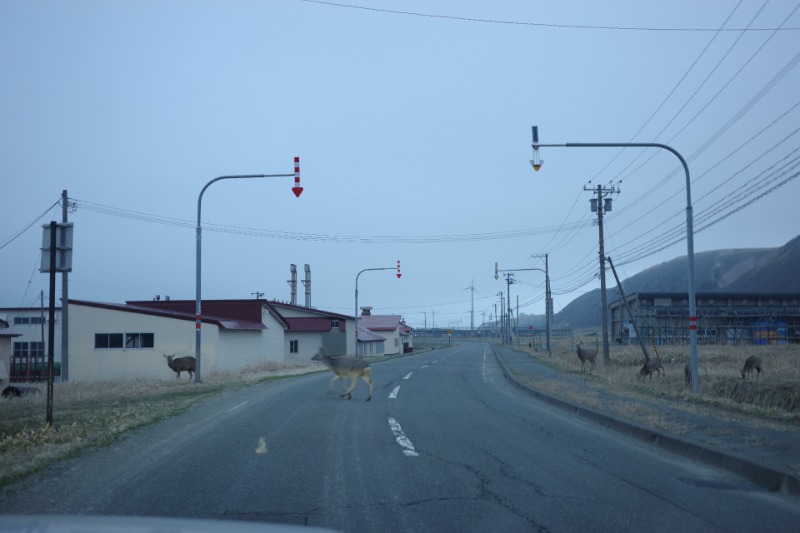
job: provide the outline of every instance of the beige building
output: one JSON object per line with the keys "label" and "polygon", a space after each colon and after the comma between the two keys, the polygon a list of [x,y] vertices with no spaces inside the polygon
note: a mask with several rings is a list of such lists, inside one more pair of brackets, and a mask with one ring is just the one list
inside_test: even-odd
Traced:
{"label": "beige building", "polygon": [[[115,304],[70,300],[69,331],[69,380],[87,381],[129,378],[159,378],[175,376],[168,367],[164,355],[173,353],[175,357],[195,356],[195,330],[194,301],[173,301],[129,302],[125,304]],[[203,313],[201,333],[201,372],[237,370],[247,365],[266,361],[284,361],[283,340],[287,322],[264,300],[213,300],[203,302]]]}

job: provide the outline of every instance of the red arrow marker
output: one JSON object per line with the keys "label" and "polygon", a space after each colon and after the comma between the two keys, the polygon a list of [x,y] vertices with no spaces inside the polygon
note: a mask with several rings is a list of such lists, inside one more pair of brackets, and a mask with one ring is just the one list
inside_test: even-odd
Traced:
{"label": "red arrow marker", "polygon": [[300,196],[304,189],[300,185],[300,174],[299,157],[294,157],[294,172],[295,176],[294,181],[295,181],[295,185],[292,190],[296,197]]}

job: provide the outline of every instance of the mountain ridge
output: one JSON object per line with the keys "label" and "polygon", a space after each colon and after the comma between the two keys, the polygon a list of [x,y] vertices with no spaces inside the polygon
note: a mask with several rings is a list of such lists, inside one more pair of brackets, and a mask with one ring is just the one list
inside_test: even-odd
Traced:
{"label": "mountain ridge", "polygon": [[[765,248],[725,249],[695,253],[695,292],[786,293],[800,293],[800,235],[778,248]],[[684,255],[651,267],[623,281],[623,287],[627,296],[636,292],[688,292],[687,256]],[[553,327],[591,328],[600,326],[602,321],[600,289],[595,289],[576,298],[553,316]],[[520,314],[520,327],[545,327],[545,315],[530,315]],[[621,297],[609,267],[607,273],[607,298],[609,304]]]}

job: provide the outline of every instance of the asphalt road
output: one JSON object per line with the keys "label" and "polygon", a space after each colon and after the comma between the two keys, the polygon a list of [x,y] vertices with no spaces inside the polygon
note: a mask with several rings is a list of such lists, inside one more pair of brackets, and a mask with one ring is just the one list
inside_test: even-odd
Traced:
{"label": "asphalt road", "polygon": [[2,514],[81,514],[132,515],[247,520],[310,525],[344,531],[668,531],[796,531],[800,518],[800,503],[795,497],[770,493],[730,474],[695,463],[625,437],[530,398],[507,383],[486,345],[476,343],[373,364],[374,400],[365,403],[366,386],[360,383],[349,401],[327,391],[330,374],[317,374],[267,383],[231,393],[198,406],[183,415],[134,433],[115,445],[68,460],[3,491],[0,498]]}

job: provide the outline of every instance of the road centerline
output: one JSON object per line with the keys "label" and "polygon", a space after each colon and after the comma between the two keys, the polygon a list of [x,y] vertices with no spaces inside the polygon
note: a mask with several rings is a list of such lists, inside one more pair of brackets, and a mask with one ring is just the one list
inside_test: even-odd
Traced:
{"label": "road centerline", "polygon": [[410,440],[404,433],[400,425],[393,417],[389,417],[388,422],[398,444],[403,450],[404,455],[409,456],[417,456],[420,455],[416,452],[414,447]]}

